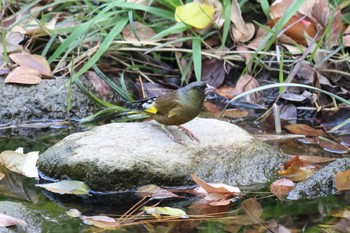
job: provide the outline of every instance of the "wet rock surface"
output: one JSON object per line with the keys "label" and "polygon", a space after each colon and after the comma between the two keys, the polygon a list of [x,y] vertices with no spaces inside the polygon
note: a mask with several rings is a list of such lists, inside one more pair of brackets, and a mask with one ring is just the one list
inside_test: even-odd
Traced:
{"label": "wet rock surface", "polygon": [[334,178],[337,173],[350,169],[350,158],[344,158],[342,159],[337,159],[336,161],[332,162],[317,172],[312,175],[307,179],[296,184],[293,190],[289,194],[287,198],[292,200],[305,199],[310,199],[314,198],[327,196],[335,193],[336,189],[334,183]]}
{"label": "wet rock surface", "polygon": [[[47,119],[55,120],[56,119],[81,118],[90,115],[98,110],[98,106],[94,103],[84,94],[81,91],[77,85],[73,83],[72,86],[71,96],[68,93],[69,88],[64,86],[67,84],[67,79],[52,79],[44,80],[37,85],[28,85],[6,84],[4,83],[4,79],[0,79],[0,124],[14,124],[37,120],[43,121]],[[71,108],[69,112],[67,112],[67,99],[71,98]]]}

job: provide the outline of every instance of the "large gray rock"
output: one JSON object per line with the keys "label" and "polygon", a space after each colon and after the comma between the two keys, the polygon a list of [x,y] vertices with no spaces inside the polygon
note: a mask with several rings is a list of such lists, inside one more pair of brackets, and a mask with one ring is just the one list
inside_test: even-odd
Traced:
{"label": "large gray rock", "polygon": [[39,158],[38,165],[43,174],[56,179],[71,179],[85,181],[90,188],[101,191],[113,191],[129,189],[133,189],[140,185],[151,184],[166,185],[170,186],[192,184],[191,176],[192,172],[208,182],[216,182],[242,186],[265,185],[276,178],[278,168],[289,159],[270,146],[258,140],[242,129],[229,123],[217,120],[196,118],[196,119],[184,125],[200,139],[200,143],[190,140],[185,134],[174,127],[168,127],[172,133],[184,141],[185,145],[178,144],[169,139],[158,123],[153,121],[138,123],[117,123],[96,127],[88,131],[70,135],[43,153]]}

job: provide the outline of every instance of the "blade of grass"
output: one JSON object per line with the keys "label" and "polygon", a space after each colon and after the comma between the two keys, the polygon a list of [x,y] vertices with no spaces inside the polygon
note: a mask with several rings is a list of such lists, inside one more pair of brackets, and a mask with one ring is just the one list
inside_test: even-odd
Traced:
{"label": "blade of grass", "polygon": [[225,47],[226,42],[227,40],[228,34],[230,30],[231,22],[231,12],[232,14],[231,5],[231,0],[224,0],[223,2],[224,14],[224,18],[225,18],[222,35],[221,47]]}
{"label": "blade of grass", "polygon": [[84,73],[96,63],[100,58],[107,50],[114,39],[117,35],[119,35],[122,30],[125,26],[127,24],[128,20],[127,18],[120,18],[119,22],[116,22],[116,24],[106,37],[101,44],[99,48],[94,55],[90,58],[88,62],[84,64],[84,65],[72,78],[74,82],[79,76],[80,76]]}
{"label": "blade of grass", "polygon": [[262,9],[267,19],[270,19],[270,8],[269,4],[267,0],[261,0],[259,1]]}
{"label": "blade of grass", "polygon": [[8,55],[7,50],[6,35],[4,27],[3,21],[1,21],[1,29],[2,39],[3,59],[6,64],[8,63]]}
{"label": "blade of grass", "polygon": [[197,80],[198,82],[201,78],[202,64],[201,45],[201,39],[199,38],[194,38],[192,41],[192,47],[193,55],[192,53],[194,68],[194,72]]}
{"label": "blade of grass", "polygon": [[179,22],[174,25],[160,32],[151,38],[152,39],[157,39],[162,38],[169,35],[179,33],[184,31],[188,29],[188,26],[182,22]]}
{"label": "blade of grass", "polygon": [[123,87],[119,87],[110,79],[95,65],[92,66],[95,71],[100,77],[103,80],[115,91],[125,100],[128,101],[133,102],[134,100],[130,94],[127,90],[124,80],[124,73],[122,74],[121,79],[121,86]]}
{"label": "blade of grass", "polygon": [[76,79],[75,82],[77,84],[84,94],[85,94],[96,103],[100,104],[102,106],[109,108],[114,108],[119,111],[124,111],[128,110],[124,108],[110,103],[103,100],[99,98],[87,89],[79,79]]}

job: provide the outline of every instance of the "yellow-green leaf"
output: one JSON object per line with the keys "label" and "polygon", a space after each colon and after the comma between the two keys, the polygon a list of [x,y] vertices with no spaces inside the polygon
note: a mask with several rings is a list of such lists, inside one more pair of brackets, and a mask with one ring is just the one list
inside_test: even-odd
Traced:
{"label": "yellow-green leaf", "polygon": [[190,25],[196,28],[201,29],[205,28],[212,22],[212,18],[214,14],[215,10],[212,6],[205,4],[201,4],[192,2],[184,5],[180,6],[177,7],[175,13],[175,20],[178,22],[182,22],[188,25]]}
{"label": "yellow-green leaf", "polygon": [[38,184],[35,186],[39,187],[44,188],[49,191],[56,193],[63,194],[73,194],[80,195],[89,194],[89,189],[84,183],[80,181],[68,180],[65,180],[54,183],[42,184]]}
{"label": "yellow-green leaf", "polygon": [[174,217],[184,218],[188,218],[189,216],[182,210],[177,208],[165,207],[161,207],[145,206],[143,208],[147,214],[150,214],[154,216],[155,218],[159,219],[160,217],[160,215],[166,215]]}

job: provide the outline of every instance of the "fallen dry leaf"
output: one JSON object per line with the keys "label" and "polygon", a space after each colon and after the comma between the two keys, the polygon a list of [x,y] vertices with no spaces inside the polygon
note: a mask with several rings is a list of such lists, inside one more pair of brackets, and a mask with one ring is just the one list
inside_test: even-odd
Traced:
{"label": "fallen dry leaf", "polygon": [[106,229],[114,229],[120,227],[120,223],[118,222],[113,218],[106,216],[82,216],[81,218],[85,224],[92,225],[93,225],[99,228]]}
{"label": "fallen dry leaf", "polygon": [[146,43],[153,43],[159,41],[156,39],[150,39],[157,34],[155,32],[150,26],[143,24],[139,22],[134,22],[132,26],[130,24],[126,25],[122,32],[123,38],[124,36],[125,41],[132,42],[134,42],[133,45],[138,46],[142,46]]}
{"label": "fallen dry leaf", "polygon": [[313,18],[317,24],[317,31],[319,35],[323,35],[323,34],[327,27],[330,21],[331,23],[330,32],[328,33],[327,34],[324,40],[324,45],[327,47],[333,47],[337,45],[338,45],[338,39],[343,28],[343,26],[341,22],[341,14],[340,9],[337,8],[333,10],[332,11],[327,0],[319,0],[315,2],[316,3],[312,6],[312,10],[311,14]]}
{"label": "fallen dry leaf", "polygon": [[41,76],[39,72],[35,69],[29,68],[30,67],[25,67],[19,66],[21,67],[17,67],[9,73],[5,79],[5,83],[9,83],[26,84],[30,85],[35,84],[37,84],[41,82]]}
{"label": "fallen dry leaf", "polygon": [[232,6],[231,11],[232,9],[231,17],[232,25],[231,27],[233,36],[235,41],[238,42],[246,42],[250,40],[253,36],[255,32],[255,28],[253,24],[251,23],[245,23],[242,16],[239,4],[238,4],[237,0],[233,0],[232,2]]}
{"label": "fallen dry leaf", "polygon": [[346,190],[350,190],[350,170],[345,170],[347,171],[339,172],[335,175],[335,186],[338,192],[339,191]]}
{"label": "fallen dry leaf", "polygon": [[203,61],[202,70],[202,81],[204,81],[211,86],[215,87],[219,87],[223,82],[225,78],[226,72],[230,71],[232,67],[228,65],[225,65],[225,63],[223,60],[213,59],[208,59]]}
{"label": "fallen dry leaf", "polygon": [[257,200],[256,198],[251,198],[244,200],[241,204],[241,205],[246,214],[251,217],[253,222],[257,223],[261,223],[264,222],[261,218],[261,216],[263,212],[263,210],[260,204]]}
{"label": "fallen dry leaf", "polygon": [[87,79],[90,81],[94,88],[98,96],[103,98],[105,99],[109,97],[110,95],[110,87],[103,79],[98,76],[96,72],[92,71],[88,71],[86,74]]}
{"label": "fallen dry leaf", "polygon": [[318,156],[301,155],[298,156],[301,162],[302,161],[304,163],[312,163],[310,164],[325,163],[330,162],[336,160],[336,158],[330,158]]}
{"label": "fallen dry leaf", "polygon": [[[306,16],[304,16],[300,14],[296,14],[290,19],[284,27],[284,34],[298,43],[298,44],[307,45],[307,38],[304,36],[307,35],[311,38],[313,38],[316,34],[316,28],[315,24],[312,20],[312,19]],[[274,19],[269,21],[269,25],[271,28],[278,22],[280,18],[276,18]]]}
{"label": "fallen dry leaf", "polygon": [[295,156],[287,162],[284,166],[285,170],[282,170],[278,171],[279,174],[286,178],[291,180],[295,182],[297,181],[301,181],[306,179],[318,170],[319,169],[315,166],[308,163],[305,163],[299,159],[299,156]]}
{"label": "fallen dry leaf", "polygon": [[[255,78],[250,75],[246,73],[239,78],[239,79],[236,84],[235,90],[234,91],[234,95],[238,95],[242,93],[253,89],[259,87],[259,83],[257,82]],[[251,103],[255,103],[257,102],[260,95],[258,92],[255,92],[245,96],[246,101]]]}
{"label": "fallen dry leaf", "polygon": [[20,219],[9,216],[4,214],[0,214],[0,227],[6,227],[13,226],[18,224],[22,225],[26,225],[28,224],[24,221]]}
{"label": "fallen dry leaf", "polygon": [[294,187],[294,182],[288,179],[284,178],[283,178],[273,182],[270,186],[270,190],[274,196],[276,196],[279,200],[283,200]]}
{"label": "fallen dry leaf", "polygon": [[37,151],[30,152],[26,154],[23,153],[23,148],[18,148],[16,151],[8,150],[3,151],[0,155],[0,164],[2,164],[9,170],[18,174],[23,175],[27,177],[35,178],[39,176],[38,171],[36,165],[39,155],[39,152]]}
{"label": "fallen dry leaf", "polygon": [[238,194],[240,193],[240,189],[236,187],[225,185],[227,184],[219,184],[207,183],[194,174],[191,175],[191,176],[194,181],[204,190],[208,193],[225,193]]}
{"label": "fallen dry leaf", "polygon": [[21,67],[28,67],[32,69],[36,70],[42,75],[48,77],[52,77],[52,74],[51,69],[49,64],[45,58],[39,55],[24,53],[14,53],[9,55],[10,59],[14,61],[15,63]]}
{"label": "fallen dry leaf", "polygon": [[305,124],[295,124],[291,125],[286,125],[285,127],[290,133],[299,134],[307,136],[310,136],[315,137],[324,135],[325,133],[323,130],[319,129],[315,129]]}

